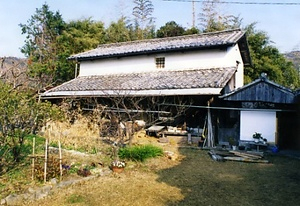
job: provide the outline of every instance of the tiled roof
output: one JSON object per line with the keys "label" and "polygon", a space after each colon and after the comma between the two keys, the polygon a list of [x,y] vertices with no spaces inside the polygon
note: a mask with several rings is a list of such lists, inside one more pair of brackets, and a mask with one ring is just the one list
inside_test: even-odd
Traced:
{"label": "tiled roof", "polygon": [[285,104],[290,103],[294,103],[295,99],[295,93],[290,89],[282,86],[272,81],[268,80],[268,78],[262,74],[263,75],[259,78],[250,83],[231,92],[219,97],[229,101],[248,101],[252,102],[259,101],[264,102],[279,103],[283,103]]}
{"label": "tiled roof", "polygon": [[149,92],[149,96],[153,92],[171,90],[181,90],[205,88],[223,88],[227,83],[236,71],[236,67],[228,67],[226,68],[196,69],[184,70],[177,71],[175,70],[170,71],[160,70],[153,72],[148,72],[138,73],[106,75],[88,76],[80,76],[55,88],[49,90],[40,96],[44,97],[58,95],[71,94],[76,96],[83,92],[87,95],[91,95],[98,91],[102,91],[104,93],[109,91],[122,92],[128,94],[142,91],[145,93]]}
{"label": "tiled roof", "polygon": [[141,54],[148,53],[146,54],[152,53],[172,51],[188,49],[205,48],[215,47],[220,46],[226,46],[230,45],[235,44],[241,39],[245,36],[245,32],[238,29],[234,30],[231,30],[216,32],[199,34],[174,37],[160,38],[137,41],[126,42],[100,45],[98,48],[74,55],[68,58],[71,59],[75,59],[79,60],[90,59],[104,58],[118,56],[124,56]]}

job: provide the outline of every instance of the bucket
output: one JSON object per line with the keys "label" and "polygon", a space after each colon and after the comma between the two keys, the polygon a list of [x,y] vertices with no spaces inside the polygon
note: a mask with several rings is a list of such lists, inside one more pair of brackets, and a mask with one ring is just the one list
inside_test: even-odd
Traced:
{"label": "bucket", "polygon": [[273,146],[271,149],[272,152],[274,153],[278,153],[279,152],[279,148],[277,146]]}

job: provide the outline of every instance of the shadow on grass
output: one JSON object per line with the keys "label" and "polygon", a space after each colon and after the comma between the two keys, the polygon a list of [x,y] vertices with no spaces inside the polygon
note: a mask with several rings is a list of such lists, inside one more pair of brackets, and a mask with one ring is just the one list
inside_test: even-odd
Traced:
{"label": "shadow on grass", "polygon": [[183,200],[175,202],[169,202],[168,205],[210,205],[214,206],[225,205],[253,206],[258,205],[300,205],[300,160],[284,157],[269,155],[265,157],[272,162],[268,164],[235,162],[231,161],[219,162],[213,161],[206,152],[208,151],[185,148],[179,150],[180,154],[184,156],[180,164],[174,167],[159,171],[158,173],[159,177],[158,181],[166,183],[171,186],[179,188],[184,196]]}

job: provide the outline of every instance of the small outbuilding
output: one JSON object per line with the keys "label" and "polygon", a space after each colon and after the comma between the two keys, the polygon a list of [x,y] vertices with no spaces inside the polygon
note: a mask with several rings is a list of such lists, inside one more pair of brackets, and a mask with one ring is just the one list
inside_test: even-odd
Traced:
{"label": "small outbuilding", "polygon": [[224,100],[223,104],[228,106],[228,111],[223,111],[224,115],[219,115],[217,116],[226,118],[222,121],[227,123],[223,132],[221,127],[219,130],[219,140],[226,140],[226,136],[232,136],[237,140],[253,141],[253,133],[260,133],[268,142],[273,143],[283,149],[300,149],[300,138],[297,132],[297,127],[298,121],[297,114],[295,93],[291,90],[275,83],[269,80],[268,79],[266,74],[262,74],[260,78],[236,90],[224,95],[220,96],[220,99]]}

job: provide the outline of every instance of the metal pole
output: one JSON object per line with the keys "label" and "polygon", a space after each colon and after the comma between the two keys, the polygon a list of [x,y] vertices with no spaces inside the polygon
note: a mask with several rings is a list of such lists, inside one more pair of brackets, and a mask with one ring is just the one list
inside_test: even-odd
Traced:
{"label": "metal pole", "polygon": [[195,1],[192,1],[192,27],[195,28]]}

